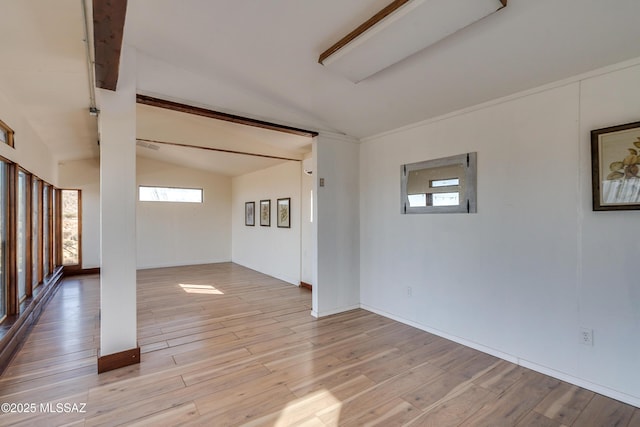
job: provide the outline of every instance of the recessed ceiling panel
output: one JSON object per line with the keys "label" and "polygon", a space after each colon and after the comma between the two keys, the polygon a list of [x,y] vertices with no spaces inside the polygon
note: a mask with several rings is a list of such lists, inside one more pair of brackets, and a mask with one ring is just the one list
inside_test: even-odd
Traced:
{"label": "recessed ceiling panel", "polygon": [[311,138],[219,120],[142,104],[137,104],[136,116],[138,145],[137,152],[140,156],[231,176],[235,176],[276,165],[286,160],[272,157],[300,160],[311,151]]}
{"label": "recessed ceiling panel", "polygon": [[353,81],[358,82],[428,47],[461,29],[495,12],[503,7],[501,0],[413,0],[406,3],[395,11],[369,28],[353,40],[322,61],[322,64]]}

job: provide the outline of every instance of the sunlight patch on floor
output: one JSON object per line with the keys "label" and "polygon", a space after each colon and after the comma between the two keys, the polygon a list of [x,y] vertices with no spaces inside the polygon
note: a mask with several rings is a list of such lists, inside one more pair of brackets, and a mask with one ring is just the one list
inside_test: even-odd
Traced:
{"label": "sunlight patch on floor", "polygon": [[[342,402],[335,397],[327,390],[319,390],[291,402],[282,410],[278,419],[274,425],[280,427],[302,424],[311,426],[317,424],[313,421],[318,421],[317,425],[337,426]],[[316,416],[319,411],[329,411],[335,415],[335,424],[332,422],[322,424]]]}
{"label": "sunlight patch on floor", "polygon": [[224,293],[211,285],[206,285],[184,284],[178,284],[186,293],[201,294],[208,294],[223,295]]}

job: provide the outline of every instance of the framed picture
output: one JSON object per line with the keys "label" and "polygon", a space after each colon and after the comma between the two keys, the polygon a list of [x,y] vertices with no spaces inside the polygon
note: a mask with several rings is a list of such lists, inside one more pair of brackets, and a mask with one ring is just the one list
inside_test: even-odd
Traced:
{"label": "framed picture", "polygon": [[290,228],[290,198],[284,198],[280,199],[277,199],[277,227],[282,228]]}
{"label": "framed picture", "polygon": [[255,224],[255,202],[246,202],[245,205],[245,225],[248,226],[254,226]]}
{"label": "framed picture", "polygon": [[591,131],[592,181],[593,211],[610,210],[640,210],[640,122],[631,123]]}
{"label": "framed picture", "polygon": [[269,227],[270,225],[270,216],[271,212],[270,205],[270,200],[260,200],[260,225]]}

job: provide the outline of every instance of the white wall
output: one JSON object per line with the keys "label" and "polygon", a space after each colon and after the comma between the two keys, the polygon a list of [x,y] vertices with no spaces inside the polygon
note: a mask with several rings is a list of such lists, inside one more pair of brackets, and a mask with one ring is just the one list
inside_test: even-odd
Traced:
{"label": "white wall", "polygon": [[[301,272],[301,163],[291,161],[276,166],[233,178],[232,183],[232,234],[233,238],[232,249],[233,262],[275,277],[299,286]],[[278,228],[276,222],[276,203],[278,198],[291,198],[291,228]],[[260,200],[271,200],[271,227],[260,226],[258,213]],[[246,226],[244,218],[245,202],[255,202],[255,226]]]}
{"label": "white wall", "polygon": [[18,164],[30,172],[53,185],[58,185],[57,168],[54,160],[48,148],[40,137],[31,126],[17,108],[6,99],[2,92],[2,87],[0,87],[0,119],[15,132],[14,139],[14,148],[11,147],[4,143],[0,144],[0,156]]}
{"label": "white wall", "polygon": [[100,168],[100,160],[97,158],[64,162],[59,165],[59,187],[63,189],[81,189],[82,205],[82,252],[81,257],[83,269],[100,267]]}
{"label": "white wall", "polygon": [[[137,250],[138,268],[146,268],[230,261],[231,257],[231,178],[138,157],[137,162],[137,185],[181,186],[205,189],[203,205],[154,203],[137,202]],[[99,159],[63,162],[59,167],[59,182],[61,188],[82,189],[82,268],[100,267],[100,251],[99,232],[100,206]]]}
{"label": "white wall", "polygon": [[[591,212],[589,130],[640,120],[640,65],[616,71],[611,70],[532,91],[373,138],[362,143],[360,153],[361,235],[361,304],[367,308],[633,404],[640,405],[640,339],[640,279],[638,269],[640,212]],[[478,151],[478,214],[400,215],[400,164],[469,152]],[[594,347],[582,346],[578,340],[580,327],[594,328]]]}
{"label": "white wall", "polygon": [[137,157],[137,185],[195,188],[204,188],[204,200],[203,204],[181,203],[137,202],[137,256],[139,269],[160,267],[222,262],[231,261],[231,178],[199,170],[191,169],[144,158]]}
{"label": "white wall", "polygon": [[[322,134],[316,138],[313,147],[316,203],[314,203],[314,238],[317,243],[316,266],[312,303],[313,307],[312,314],[319,317],[359,307],[360,264],[359,259],[360,244],[359,235],[360,222],[359,203],[359,146],[351,140]],[[324,187],[319,186],[319,179],[324,179]]]}
{"label": "white wall", "polygon": [[577,291],[578,323],[594,330],[594,348],[581,347],[576,368],[581,377],[629,394],[635,397],[635,406],[640,405],[640,211],[622,212],[592,212],[591,205],[590,167],[591,163],[589,147],[590,130],[618,124],[640,121],[640,64],[581,82],[580,125],[579,202],[578,209],[579,238],[576,243],[578,252]]}

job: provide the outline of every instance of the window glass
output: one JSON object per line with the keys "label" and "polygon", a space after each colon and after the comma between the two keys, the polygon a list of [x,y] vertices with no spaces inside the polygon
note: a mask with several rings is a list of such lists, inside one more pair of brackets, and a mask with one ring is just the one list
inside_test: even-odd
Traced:
{"label": "window glass", "polygon": [[78,265],[80,261],[80,244],[79,219],[80,213],[79,194],[79,190],[62,190],[62,247],[63,265]]}
{"label": "window glass", "polygon": [[459,206],[459,192],[450,192],[448,193],[432,193],[432,206]]}
{"label": "window glass", "polygon": [[32,252],[32,284],[34,288],[39,284],[40,280],[39,276],[40,268],[39,262],[40,258],[40,238],[39,240],[40,211],[39,202],[40,194],[39,190],[40,186],[40,181],[34,178],[32,185],[32,228],[31,232]]}
{"label": "window glass", "polygon": [[139,201],[167,202],[199,203],[202,203],[203,199],[203,193],[202,189],[183,188],[163,187],[139,186]]}
{"label": "window glass", "polygon": [[18,208],[17,217],[18,221],[17,226],[17,252],[18,274],[18,290],[19,300],[26,298],[27,271],[28,267],[27,260],[27,224],[27,184],[28,176],[24,171],[18,171]]}
{"label": "window glass", "polygon": [[460,185],[460,179],[458,178],[453,178],[449,179],[431,180],[431,186],[432,188],[443,187],[452,186],[456,186]]}
{"label": "window glass", "polygon": [[60,197],[60,190],[53,188],[53,194],[51,202],[52,203],[53,233],[53,239],[51,243],[51,249],[53,253],[53,264],[56,268],[59,264],[59,252],[57,239],[59,239],[59,233],[58,235],[59,225],[59,208],[58,201]]}
{"label": "window glass", "polygon": [[49,275],[49,253],[50,249],[49,234],[49,196],[50,186],[47,184],[45,184],[43,190],[43,234],[42,238],[43,242],[43,276],[46,277]]}
{"label": "window glass", "polygon": [[7,256],[7,172],[8,167],[6,163],[0,161],[0,319],[4,318],[6,314],[7,300],[6,301],[7,282],[6,278]]}

